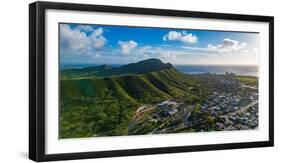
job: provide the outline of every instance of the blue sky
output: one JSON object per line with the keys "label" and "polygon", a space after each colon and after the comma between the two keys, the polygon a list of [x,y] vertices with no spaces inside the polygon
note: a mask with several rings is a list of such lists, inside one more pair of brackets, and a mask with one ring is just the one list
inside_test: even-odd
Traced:
{"label": "blue sky", "polygon": [[113,26],[94,25],[72,24],[60,24],[60,63],[76,63],[80,64],[84,63],[89,64],[125,64],[151,58],[156,58],[160,59],[164,62],[169,62],[173,64],[200,64],[211,65],[215,64],[247,65],[257,65],[259,62],[259,33],[228,32],[200,30],[180,29],[159,28],[139,27]]}

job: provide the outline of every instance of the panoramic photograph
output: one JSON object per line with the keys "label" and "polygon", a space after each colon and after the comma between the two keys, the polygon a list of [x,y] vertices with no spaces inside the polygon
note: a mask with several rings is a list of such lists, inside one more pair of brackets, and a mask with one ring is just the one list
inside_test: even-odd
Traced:
{"label": "panoramic photograph", "polygon": [[119,136],[169,134],[191,133],[198,132],[213,132],[249,130],[257,129],[259,125],[258,98],[259,60],[259,33],[255,32],[206,30],[198,29],[185,29],[146,27],[137,27],[108,25],[59,23],[59,135],[59,139],[96,137]]}

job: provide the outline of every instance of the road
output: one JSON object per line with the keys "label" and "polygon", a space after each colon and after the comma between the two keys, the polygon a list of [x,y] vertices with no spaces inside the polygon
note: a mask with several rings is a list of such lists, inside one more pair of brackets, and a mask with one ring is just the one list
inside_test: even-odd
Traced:
{"label": "road", "polygon": [[164,126],[171,121],[185,116],[185,115],[193,110],[193,107],[191,106],[187,106],[186,108],[186,105],[182,103],[180,104],[175,108],[179,110],[178,112],[173,115],[170,116],[164,120],[164,122],[157,127],[148,134],[153,134]]}
{"label": "road", "polygon": [[231,116],[235,115],[237,113],[242,113],[246,111],[251,107],[258,103],[258,100],[257,100],[253,102],[252,102],[249,104],[243,107],[242,107],[239,109],[226,115],[221,116],[219,117],[226,119],[224,120],[229,121],[228,117],[229,118]]}
{"label": "road", "polygon": [[231,116],[239,112],[240,113],[242,113],[249,109],[251,107],[258,103],[258,100],[257,100],[253,102],[252,102],[246,106],[242,107],[239,109],[227,115]]}

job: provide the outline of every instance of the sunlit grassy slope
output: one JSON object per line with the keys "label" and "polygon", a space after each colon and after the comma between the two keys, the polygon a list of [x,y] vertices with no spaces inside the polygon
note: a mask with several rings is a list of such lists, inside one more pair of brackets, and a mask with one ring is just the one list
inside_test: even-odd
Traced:
{"label": "sunlit grassy slope", "polygon": [[67,76],[62,76],[60,83],[60,138],[70,138],[81,137],[100,136],[123,135],[128,135],[128,126],[136,109],[143,104],[151,104],[163,101],[168,99],[181,100],[185,100],[189,102],[197,102],[204,99],[208,94],[208,88],[203,83],[192,77],[186,75],[180,72],[169,65],[168,67],[161,65],[161,70],[156,69],[156,71],[140,73],[136,70],[127,74],[116,76],[118,75],[109,76],[106,74],[105,76],[87,75],[95,73],[90,71],[83,71]]}

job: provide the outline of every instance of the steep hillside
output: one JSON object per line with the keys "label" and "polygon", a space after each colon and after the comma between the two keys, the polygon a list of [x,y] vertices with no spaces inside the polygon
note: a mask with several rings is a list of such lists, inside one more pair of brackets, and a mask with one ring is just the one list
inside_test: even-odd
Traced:
{"label": "steep hillside", "polygon": [[[173,68],[171,64],[158,64],[157,60],[154,67],[147,67],[139,70],[127,67],[136,67],[147,64],[147,62],[142,62],[136,66],[130,64],[119,69],[120,70],[133,69],[129,74],[117,75],[101,77],[86,77],[85,74],[90,74],[97,71],[98,68],[90,68],[87,71],[84,69],[75,75],[79,77],[68,78],[61,78],[60,83],[60,138],[88,137],[93,136],[128,135],[128,126],[132,118],[134,113],[139,106],[145,104],[151,104],[161,102],[170,99],[184,101],[191,103],[196,103],[204,100],[208,95],[208,88],[202,82],[197,79],[186,75]],[[112,70],[111,68],[104,66],[98,67],[103,70],[106,69]],[[146,73],[131,73],[134,72],[140,72],[143,71]],[[161,67],[160,71],[155,71],[160,68]]]}

